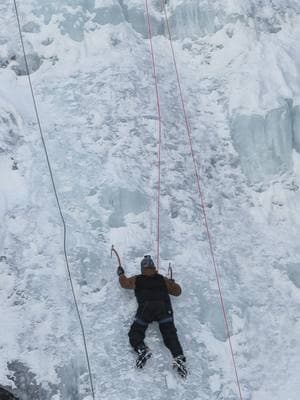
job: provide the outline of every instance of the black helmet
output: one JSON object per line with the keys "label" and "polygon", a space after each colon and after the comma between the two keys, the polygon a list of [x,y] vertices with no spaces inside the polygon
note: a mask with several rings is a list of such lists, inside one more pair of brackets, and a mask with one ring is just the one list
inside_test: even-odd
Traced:
{"label": "black helmet", "polygon": [[141,262],[141,273],[143,273],[145,267],[146,268],[155,268],[154,262],[153,261],[150,255],[145,255]]}

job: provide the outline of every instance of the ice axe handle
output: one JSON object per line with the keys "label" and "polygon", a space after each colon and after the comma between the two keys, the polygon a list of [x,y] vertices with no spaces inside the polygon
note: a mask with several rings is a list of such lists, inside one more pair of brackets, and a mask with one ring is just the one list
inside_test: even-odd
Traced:
{"label": "ice axe handle", "polygon": [[171,263],[169,263],[168,272],[169,277],[170,275],[170,280],[173,280],[173,273],[171,265]]}
{"label": "ice axe handle", "polygon": [[115,249],[113,245],[112,244],[111,251],[111,258],[114,253],[117,258],[118,262],[118,266],[121,267],[121,261],[118,253]]}

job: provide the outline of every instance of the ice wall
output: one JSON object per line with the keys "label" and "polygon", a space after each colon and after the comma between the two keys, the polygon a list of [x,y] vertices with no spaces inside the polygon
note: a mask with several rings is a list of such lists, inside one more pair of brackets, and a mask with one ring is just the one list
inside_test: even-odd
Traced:
{"label": "ice wall", "polygon": [[16,117],[13,109],[6,104],[0,99],[0,130],[1,136],[0,151],[0,155],[5,154],[10,154],[16,146],[22,142],[22,135],[20,131]]}
{"label": "ice wall", "polygon": [[[182,38],[191,36],[198,37],[213,33],[220,29],[224,24],[226,16],[224,9],[220,8],[218,9],[213,2],[192,0],[180,3],[172,9],[170,17],[170,24],[172,32],[176,34],[177,37]],[[171,3],[170,2],[172,8],[172,1]]]}
{"label": "ice wall", "polygon": [[289,278],[293,283],[296,287],[300,289],[300,264],[294,263],[292,263],[287,265],[287,273]]}
{"label": "ice wall", "polygon": [[231,128],[234,145],[240,156],[241,165],[244,172],[251,182],[267,180],[274,176],[291,170],[293,166],[292,161],[293,139],[293,112],[288,102],[286,105],[280,108],[269,111],[265,116],[255,114],[253,115],[238,115],[233,119]]}
{"label": "ice wall", "polygon": [[[210,1],[206,0],[186,0],[182,1],[170,0],[166,4],[173,36],[179,38],[203,36],[217,32],[227,24],[239,21],[248,26],[254,23],[257,31],[275,33],[279,31],[284,20],[294,13],[300,13],[300,5],[295,1],[286,1],[278,0],[275,4],[269,0],[264,0],[258,4],[254,1],[246,2],[239,0],[232,2],[228,0],[225,3],[219,0]],[[84,38],[85,33],[107,24],[117,25],[126,22],[137,32],[147,38],[148,32],[145,22],[145,1],[103,0],[66,0],[62,2],[57,0],[50,2],[46,0],[27,0],[22,3],[28,10],[32,6],[34,12],[22,14],[22,31],[29,33],[40,33],[44,25],[56,25],[61,33],[68,36],[74,41],[81,42]],[[149,3],[152,32],[155,36],[165,34],[161,0]]]}
{"label": "ice wall", "polygon": [[[85,325],[98,399],[157,399],[177,397],[188,400],[200,398],[236,399],[231,360],[226,354],[226,335],[205,233],[198,219],[199,209],[192,165],[168,42],[163,36],[154,38],[163,119],[162,210],[162,267],[167,267],[167,259],[174,259],[176,277],[183,287],[183,297],[174,300],[178,326],[191,370],[188,385],[169,388],[167,382],[172,373],[169,359],[155,330],[150,331],[155,355],[148,368],[137,377],[127,335],[135,309],[134,294],[119,289],[109,256],[111,242],[121,249],[127,272],[136,274],[143,250],[154,250],[156,211],[157,116],[148,41],[142,40],[147,34],[143,0],[52,1],[24,0],[20,5],[23,32],[30,55],[37,53],[43,62],[32,76],[54,173],[68,228],[68,251],[77,294]],[[241,369],[244,400],[286,399],[287,393],[277,395],[276,386],[300,374],[285,368],[282,341],[293,350],[287,357],[292,368],[298,364],[294,352],[298,329],[291,322],[297,320],[299,307],[290,289],[299,288],[298,260],[291,260],[287,273],[291,286],[280,276],[273,277],[272,263],[275,258],[286,259],[285,247],[269,235],[287,237],[287,250],[297,254],[298,233],[294,226],[296,240],[290,240],[290,222],[281,232],[272,220],[289,208],[276,198],[272,207],[279,208],[267,219],[262,218],[262,235],[253,220],[253,214],[260,216],[239,168],[239,163],[251,182],[264,181],[292,169],[292,151],[300,148],[298,103],[292,92],[297,90],[293,63],[283,61],[276,49],[287,48],[293,58],[298,58],[289,47],[294,31],[286,32],[289,14],[298,10],[294,1],[192,1],[171,0],[167,5],[182,84],[191,124],[196,157],[202,172],[209,221],[215,241],[234,346]],[[3,160],[0,170],[11,184],[11,195],[24,186],[29,199],[17,198],[13,206],[1,183],[0,213],[7,231],[0,232],[1,308],[11,321],[7,336],[1,335],[1,385],[12,385],[7,376],[15,375],[18,393],[32,400],[83,400],[89,390],[80,332],[71,302],[62,251],[61,228],[34,118],[26,78],[6,70],[20,68],[22,60],[13,12],[10,32],[0,35],[1,75],[0,96],[12,93],[13,103],[22,110],[22,123],[17,121],[17,113],[6,104],[0,107],[0,154]],[[163,33],[161,2],[150,1],[150,9],[154,35]],[[269,62],[265,61],[264,34],[268,48],[270,36],[276,37]],[[255,390],[271,386],[277,396],[259,395]],[[294,98],[295,107],[290,100],[278,105],[273,87],[285,98]],[[260,71],[268,64],[269,87],[265,79],[251,70]],[[237,102],[231,102],[232,82],[237,82]],[[8,73],[13,76],[5,91],[3,84]],[[228,115],[232,115],[231,132],[236,151],[232,147]],[[56,63],[47,62],[59,53],[63,56]],[[269,107],[262,107],[260,101],[267,98]],[[153,392],[148,390],[149,380],[154,381]],[[299,184],[297,180],[291,190],[293,196]],[[228,23],[231,34],[221,30]],[[188,36],[194,39],[183,43],[180,39]],[[296,199],[286,214],[299,204]],[[244,97],[248,107],[239,108]],[[287,67],[281,74],[277,71],[283,64]],[[5,15],[0,3],[0,20]],[[298,309],[292,311],[288,299]],[[16,91],[13,82],[17,82],[20,92]],[[234,79],[241,70],[241,80]],[[276,323],[267,319],[273,315]],[[252,47],[259,50],[250,54]]]}
{"label": "ice wall", "polygon": [[[148,29],[145,17],[145,5],[143,1],[132,2],[126,2],[122,0],[116,0],[86,1],[82,0],[72,1],[49,1],[25,0],[19,8],[21,27],[26,50],[30,73],[37,71],[45,60],[49,60],[53,65],[66,53],[61,46],[64,42],[59,40],[60,35],[75,42],[73,47],[82,43],[89,32],[100,31],[101,27],[109,25],[116,26],[123,24],[136,33],[148,38]],[[17,28],[14,9],[0,4],[0,13],[2,10],[6,23],[6,29],[0,32],[0,68],[12,69],[18,75],[25,75],[26,71]],[[163,20],[160,5],[149,2],[152,35],[162,34],[164,30]]]}
{"label": "ice wall", "polygon": [[295,150],[300,153],[300,106],[295,106],[293,109],[292,115],[293,119],[293,142]]}
{"label": "ice wall", "polygon": [[[41,22],[47,25],[51,23],[56,23],[62,35],[67,35],[72,39],[79,42],[84,39],[85,32],[97,29],[97,27],[108,24],[117,25],[126,21],[137,32],[146,37],[148,33],[147,27],[145,23],[145,3],[140,1],[136,2],[119,0],[111,0],[99,1],[91,0],[89,1],[81,0],[75,1],[54,1],[49,3],[48,1],[35,1],[34,15],[41,21],[29,21],[23,25],[23,32],[38,32],[41,27]],[[155,11],[151,13],[151,22],[154,35],[163,33],[162,16],[157,14]]]}
{"label": "ice wall", "polygon": [[[146,21],[145,2],[139,2],[132,1],[126,2],[128,1],[119,0],[121,6],[123,11],[124,18],[131,26],[136,32],[140,33],[143,37],[148,38],[148,27]],[[163,34],[164,30],[163,21],[162,15],[158,13],[161,11],[160,3],[153,3],[149,2],[150,12],[150,20],[151,24],[152,34],[155,35]]]}
{"label": "ice wall", "polygon": [[276,33],[281,30],[282,23],[294,13],[300,13],[300,6],[298,1],[285,1],[279,0],[275,2],[270,0],[263,0],[259,2],[253,0],[245,2],[241,0],[230,1],[230,0],[225,1],[215,0],[211,1],[205,0],[186,0],[182,1],[174,0],[170,0],[167,4],[169,5],[170,23],[174,35],[178,38],[193,37],[195,38],[209,34],[213,34],[223,28],[226,24],[240,21],[247,26],[254,25],[257,32],[261,32]]}
{"label": "ice wall", "polygon": [[115,25],[117,25],[125,21],[123,13],[123,10],[120,4],[117,0],[112,0],[114,1],[103,2],[99,2],[98,0],[99,5],[98,6],[96,5],[93,11],[93,16],[92,21],[100,25],[110,24]]}

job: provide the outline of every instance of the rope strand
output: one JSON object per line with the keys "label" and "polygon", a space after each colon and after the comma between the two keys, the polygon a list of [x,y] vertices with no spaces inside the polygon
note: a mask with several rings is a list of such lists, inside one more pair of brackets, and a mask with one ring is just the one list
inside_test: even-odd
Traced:
{"label": "rope strand", "polygon": [[20,20],[17,5],[16,0],[13,0],[17,21],[20,39],[25,63],[26,71],[30,88],[34,109],[37,122],[43,147],[50,176],[55,197],[57,205],[61,219],[63,227],[63,248],[66,266],[70,284],[74,303],[76,310],[81,330],[83,341],[84,348],[88,370],[91,390],[93,400],[95,400],[95,394],[89,357],[85,332],[83,322],[80,313],[74,287],[72,278],[67,254],[66,243],[67,232],[65,220],[62,211],[56,187],[54,179],[50,161],[48,153],[40,120],[37,104],[35,97],[31,80],[27,57],[26,54],[25,47],[21,30]]}
{"label": "rope strand", "polygon": [[185,123],[189,141],[191,155],[193,160],[194,170],[200,201],[200,206],[203,212],[205,226],[207,234],[210,250],[212,262],[214,268],[223,315],[230,349],[233,364],[235,373],[236,381],[238,389],[240,400],[243,400],[240,382],[238,374],[230,333],[228,320],[224,303],[219,274],[215,258],[211,235],[208,222],[203,192],[200,181],[200,176],[197,165],[192,139],[192,135],[190,125],[187,114],[182,90],[173,44],[172,39],[170,27],[165,4],[163,0],[162,3],[168,34],[176,76]]}
{"label": "rope strand", "polygon": [[158,136],[158,177],[157,200],[157,238],[156,259],[157,257],[156,264],[157,270],[159,270],[160,258],[160,208],[161,176],[161,143],[162,131],[161,114],[159,93],[158,86],[158,82],[156,70],[156,66],[153,47],[152,38],[152,32],[148,4],[148,0],[145,0],[145,4],[147,17],[148,29],[151,56],[153,73],[154,77],[156,97],[157,109],[158,119],[159,123]]}

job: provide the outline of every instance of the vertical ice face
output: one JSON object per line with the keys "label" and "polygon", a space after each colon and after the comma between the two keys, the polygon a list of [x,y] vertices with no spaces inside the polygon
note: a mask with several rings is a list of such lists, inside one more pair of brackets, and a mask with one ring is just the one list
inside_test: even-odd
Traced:
{"label": "vertical ice face", "polygon": [[[161,198],[161,268],[165,274],[169,258],[174,264],[175,279],[183,286],[183,296],[173,301],[178,330],[191,370],[188,385],[167,386],[171,373],[170,356],[163,347],[158,328],[149,326],[147,339],[155,354],[148,369],[136,375],[127,335],[135,310],[134,293],[118,288],[115,263],[109,260],[110,244],[116,245],[128,274],[137,273],[141,255],[155,251],[157,188],[157,119],[152,69],[149,49],[144,0],[18,0],[27,54],[37,54],[43,63],[29,56],[33,82],[54,174],[67,223],[67,243],[71,269],[86,332],[97,399],[150,400],[176,397],[184,399],[237,399],[231,360],[227,355],[227,338],[205,231],[198,203],[193,171],[169,45],[161,34],[164,28],[161,0],[149,0],[161,101],[163,128]],[[238,166],[239,161],[250,182],[265,181],[292,168],[292,148],[300,150],[300,106],[278,103],[278,98],[297,98],[299,71],[297,67],[299,18],[294,15],[300,4],[297,0],[166,0],[182,86],[191,123],[195,154],[200,166],[210,226],[217,252],[217,260],[224,286],[225,302],[245,400],[299,399],[298,347],[299,295],[299,255],[297,219],[298,179],[292,186],[292,205],[274,200],[271,211],[264,204],[261,208],[269,217],[261,216],[256,195],[246,184]],[[73,305],[62,252],[61,228],[29,95],[21,54],[13,11],[7,19],[4,11],[11,8],[11,0],[1,0],[0,21],[5,29],[0,34],[0,98],[10,98],[14,107],[0,103],[0,219],[5,229],[0,231],[0,302],[7,328],[0,336],[0,384],[11,388],[10,376],[15,375],[16,395],[23,400],[91,400],[81,336]],[[293,256],[284,277],[272,267],[274,260],[287,258]],[[235,102],[230,98],[234,86],[237,93]],[[230,134],[228,115],[233,111]],[[289,212],[296,221],[291,229]],[[291,385],[294,392],[289,396],[286,391]],[[281,243],[278,237],[286,237],[286,243]],[[271,387],[272,395],[263,395]],[[260,216],[261,224],[254,223]]]}
{"label": "vertical ice face", "polygon": [[263,181],[281,173],[291,170],[292,166],[293,133],[292,126],[292,112],[288,103],[281,108],[272,110],[264,116],[258,115],[238,115],[233,119],[232,126],[232,136],[235,147],[239,154],[242,168],[249,180],[254,182]]}
{"label": "vertical ice face", "polygon": [[204,0],[204,1],[193,0],[183,2],[175,6],[171,13],[170,20],[171,31],[178,37],[181,38],[192,36],[196,37],[203,36],[207,34],[212,34],[222,27],[224,23],[225,13],[224,9],[218,9],[214,3],[209,1]]}
{"label": "vertical ice face", "polygon": [[[58,26],[61,32],[67,35],[72,39],[79,42],[83,40],[87,25],[91,26],[91,22],[101,25],[111,24],[117,25],[123,22],[128,22],[135,31],[147,37],[148,31],[145,22],[145,7],[144,2],[140,1],[136,2],[128,2],[121,0],[111,0],[99,1],[92,0],[88,1],[80,0],[75,1],[66,1],[62,2],[58,1],[48,2],[46,1],[36,2],[34,13],[36,17],[42,17],[45,24],[49,24],[53,17],[59,16]],[[151,14],[151,18],[153,33],[154,35],[163,33],[162,20],[161,16]],[[28,30],[28,24],[24,27]]]}
{"label": "vertical ice face", "polygon": [[296,151],[300,153],[300,106],[295,106],[293,109],[293,133],[294,147]]}
{"label": "vertical ice face", "polygon": [[[136,32],[140,33],[143,37],[148,38],[148,27],[146,22],[145,5],[145,1],[129,1],[119,0],[119,3],[122,8],[123,14],[125,19]],[[152,34],[153,36],[158,35],[163,33],[163,22],[162,15],[156,11],[161,11],[160,2],[157,3],[153,2],[149,2],[148,6],[150,10],[150,15],[149,15],[151,26]]]}
{"label": "vertical ice face", "polygon": [[170,14],[170,23],[173,33],[179,38],[204,36],[208,34],[212,34],[223,28],[228,23],[234,23],[238,20],[243,21],[245,25],[254,24],[258,32],[276,33],[281,30],[281,24],[289,13],[300,13],[300,4],[296,1],[285,1],[279,0],[275,2],[270,0],[255,1],[255,0],[245,2],[241,0],[227,1],[214,0],[210,1],[206,0],[170,0],[166,2],[169,6]]}
{"label": "vertical ice face", "polygon": [[114,1],[106,2],[101,2],[97,1],[98,5],[96,4],[94,9],[92,21],[98,23],[96,24],[103,25],[108,24],[117,25],[124,21],[125,19],[124,17],[122,8],[120,4],[117,0],[112,0]]}
{"label": "vertical ice face", "polygon": [[145,211],[148,205],[148,200],[145,194],[139,191],[131,191],[127,189],[121,187],[115,188],[106,187],[103,191],[103,193],[100,200],[103,207],[109,210],[111,214],[108,221],[110,227],[117,228],[122,226],[126,226],[125,221],[125,216],[131,213],[138,214]]}
{"label": "vertical ice face", "polygon": [[22,135],[19,128],[17,120],[12,108],[7,105],[0,100],[0,132],[1,136],[0,149],[0,155],[10,152],[22,142]]}
{"label": "vertical ice face", "polygon": [[292,263],[287,265],[287,274],[289,278],[293,283],[296,287],[300,289],[300,264],[294,263]]}

